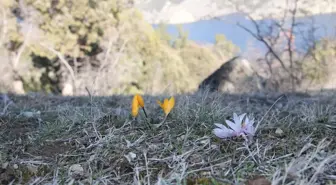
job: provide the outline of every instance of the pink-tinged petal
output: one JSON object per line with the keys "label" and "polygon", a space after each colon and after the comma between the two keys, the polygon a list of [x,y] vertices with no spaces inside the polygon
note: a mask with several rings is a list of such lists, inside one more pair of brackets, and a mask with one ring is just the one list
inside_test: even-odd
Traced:
{"label": "pink-tinged petal", "polygon": [[244,130],[245,133],[249,135],[252,135],[252,137],[255,133],[255,129],[253,125],[247,125],[245,129]]}
{"label": "pink-tinged petal", "polygon": [[244,129],[243,127],[244,131],[245,132],[250,135],[254,135],[255,133],[255,129],[253,123],[254,125],[254,120],[250,120],[247,116],[245,120],[245,122]]}
{"label": "pink-tinged petal", "polygon": [[231,122],[233,121],[227,120],[226,121],[227,125],[236,132],[239,132],[241,129],[241,125]]}
{"label": "pink-tinged petal", "polygon": [[215,135],[220,138],[225,139],[223,138],[228,138],[233,136],[233,132],[229,130],[225,130],[217,128],[215,129],[213,129],[213,131],[214,135]]}

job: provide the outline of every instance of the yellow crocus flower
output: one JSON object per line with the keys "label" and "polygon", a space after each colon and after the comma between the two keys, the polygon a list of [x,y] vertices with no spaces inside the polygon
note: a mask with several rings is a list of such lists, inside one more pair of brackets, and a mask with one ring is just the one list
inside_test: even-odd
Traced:
{"label": "yellow crocus flower", "polygon": [[171,97],[168,101],[167,97],[166,100],[165,98],[162,104],[159,100],[157,102],[163,110],[166,116],[170,113],[173,108],[175,104],[175,100],[174,97]]}
{"label": "yellow crocus flower", "polygon": [[139,110],[140,106],[143,110],[147,118],[147,115],[145,109],[144,110],[145,105],[144,101],[141,95],[135,94],[137,95],[134,95],[132,102],[132,116],[135,117],[138,115]]}

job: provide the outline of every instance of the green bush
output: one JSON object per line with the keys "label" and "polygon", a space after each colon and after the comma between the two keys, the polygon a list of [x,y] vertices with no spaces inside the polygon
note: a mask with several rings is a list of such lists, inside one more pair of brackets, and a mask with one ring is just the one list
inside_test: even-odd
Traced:
{"label": "green bush", "polygon": [[335,61],[336,53],[336,40],[322,39],[315,45],[315,47],[310,49],[311,58],[310,56],[307,61],[304,62],[303,67],[303,71],[307,78],[313,82],[317,83],[321,83],[325,82],[329,79],[329,75],[333,73],[336,68],[336,59]]}

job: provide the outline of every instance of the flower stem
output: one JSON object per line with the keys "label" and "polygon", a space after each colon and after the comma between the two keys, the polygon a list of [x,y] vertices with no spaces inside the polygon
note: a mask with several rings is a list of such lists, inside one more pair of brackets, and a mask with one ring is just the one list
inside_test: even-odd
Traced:
{"label": "flower stem", "polygon": [[148,117],[144,107],[142,107],[142,109],[144,113],[146,118],[148,119]]}
{"label": "flower stem", "polygon": [[148,122],[148,116],[144,107],[142,107],[142,109],[145,115],[146,119],[146,123],[148,127],[152,130],[151,124]]}
{"label": "flower stem", "polygon": [[162,124],[165,122],[168,116],[169,115],[166,115],[161,123]]}

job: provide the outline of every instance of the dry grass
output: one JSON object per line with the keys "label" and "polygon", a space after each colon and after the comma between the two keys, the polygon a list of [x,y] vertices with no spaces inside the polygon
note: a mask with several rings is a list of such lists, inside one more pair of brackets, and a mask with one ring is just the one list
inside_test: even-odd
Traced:
{"label": "dry grass", "polygon": [[[5,114],[0,117],[0,161],[2,165],[0,180],[0,184],[67,184],[73,182],[77,184],[184,184],[254,184],[246,181],[258,176],[263,176],[275,185],[286,184],[336,184],[335,142],[336,123],[336,99],[328,95],[319,95],[308,97],[289,95],[283,97],[270,109],[272,105],[277,99],[276,95],[265,97],[253,95],[232,95],[199,93],[194,95],[176,96],[176,106],[167,119],[166,123],[160,127],[151,129],[147,128],[143,114],[134,122],[130,116],[130,105],[132,97],[67,97],[35,95],[21,97],[11,96],[15,104],[8,107]],[[240,139],[225,141],[218,140],[211,132],[214,122],[222,122],[227,118],[231,117],[233,112],[240,113],[247,112],[261,122],[254,141],[248,146]],[[146,108],[153,125],[163,120],[163,112],[156,103],[157,97],[145,97]],[[274,132],[278,127],[285,133],[279,135]]]}

